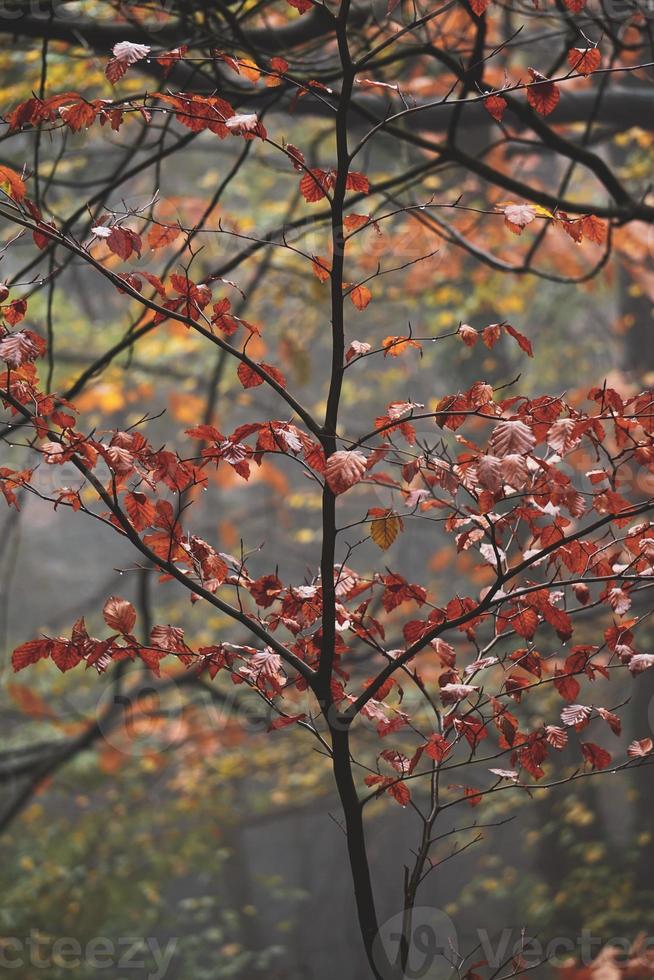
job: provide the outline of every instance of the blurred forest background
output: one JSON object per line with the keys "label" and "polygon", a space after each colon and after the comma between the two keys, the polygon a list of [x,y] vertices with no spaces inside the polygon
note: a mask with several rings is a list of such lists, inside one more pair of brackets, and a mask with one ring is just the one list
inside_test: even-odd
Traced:
{"label": "blurred forest background", "polygon": [[[36,794],[20,770],[0,787],[6,819],[0,866],[0,934],[91,937],[153,936],[178,941],[166,979],[321,980],[366,976],[334,800],[334,820],[323,811],[331,786],[326,758],[308,749],[302,729],[266,733],[260,709],[226,678],[219,701],[205,688],[168,684],[164,666],[161,679],[141,678],[152,694],[53,772]],[[654,381],[654,235],[636,223],[615,231],[613,254],[602,276],[574,285],[495,271],[438,235],[438,227],[402,216],[386,231],[383,247],[402,261],[437,248],[432,258],[378,282],[364,330],[375,338],[405,331],[407,321],[420,337],[437,337],[467,322],[478,328],[505,318],[529,335],[540,356],[529,362],[506,339],[491,351],[469,350],[456,339],[423,347],[422,355],[376,361],[375,374],[360,365],[347,378],[343,401],[351,418],[374,419],[390,399],[405,398],[433,406],[439,397],[482,377],[496,386],[520,378],[523,393],[570,392],[605,381],[626,391]],[[623,774],[566,786],[564,793],[510,804],[520,815],[428,879],[420,904],[442,909],[455,921],[461,948],[475,944],[479,926],[496,935],[504,928],[577,939],[585,927],[604,942],[654,929],[654,789],[648,773],[637,783]],[[63,631],[82,615],[113,592],[133,599],[142,623],[175,622],[198,644],[238,638],[234,626],[134,565],[129,549],[107,530],[30,496],[19,511],[0,512],[0,731],[5,748],[74,738],[112,695],[94,672],[61,674],[51,662],[39,664],[27,682],[10,674],[9,653],[28,636]],[[86,383],[74,400],[91,425],[126,427],[150,411],[149,437],[162,443],[209,414],[228,432],[246,418],[272,416],[266,386],[245,391],[220,353],[208,352],[186,328],[167,322]],[[196,511],[197,533],[229,552],[254,551],[265,541],[267,558],[251,568],[268,573],[273,554],[288,581],[303,582],[317,532],[315,500],[300,476],[282,463],[255,467],[256,492],[244,496],[230,468],[216,471]],[[261,250],[238,273],[239,291],[224,287],[241,316],[266,326],[265,340],[303,401],[313,408],[324,396],[320,353],[327,348],[328,299],[322,284],[287,250]],[[107,347],[121,339],[130,321],[122,297],[83,267],[71,262],[57,300],[53,388],[64,391]],[[159,189],[159,218],[197,220],[245,145],[203,133],[153,179],[151,170],[127,180],[113,199],[143,207]],[[227,216],[244,235],[279,225],[303,212],[294,177],[258,142],[245,144],[249,164],[226,186],[210,217],[214,226]],[[40,153],[58,163],[47,193],[51,212],[67,215],[94,193],[98,179],[125,165],[122,136],[96,126],[91,133],[43,136]],[[410,816],[379,801],[372,806],[371,855],[381,893],[381,918],[395,914],[403,852],[411,845]],[[432,538],[409,527],[393,546],[392,559],[409,578],[427,564],[433,586],[482,579],[472,551],[460,554],[455,565],[435,530]],[[107,96],[102,59],[54,40],[48,48],[48,83],[52,91],[78,88]],[[2,105],[14,105],[39,88],[42,52],[38,42],[6,47],[0,57]],[[635,127],[614,136],[603,150],[620,172],[636,180],[651,176],[653,134]],[[588,249],[556,236],[541,252],[551,269],[569,275],[588,267]],[[654,726],[654,670],[643,677],[627,713],[640,735]],[[230,255],[237,242],[207,234],[194,264],[195,281]],[[285,139],[322,150],[321,120],[283,119]],[[417,162],[378,139],[369,147],[377,174]],[[453,166],[424,181],[423,188],[450,200],[462,192],[461,171]],[[519,245],[498,222],[484,229],[486,250],[507,260]],[[360,270],[375,269],[379,246],[371,233],[355,253]],[[33,321],[48,321],[48,292],[40,291],[30,301]],[[31,241],[15,249],[3,277],[31,259]],[[484,818],[502,821],[510,814],[501,794]],[[130,156],[133,167],[153,150],[145,135]],[[321,252],[309,229],[297,238],[310,253]],[[0,449],[15,467],[24,451],[19,444]],[[59,980],[72,972],[52,961],[46,975]],[[139,267],[159,269],[160,257],[145,253]],[[472,231],[483,216],[466,215],[462,227]],[[140,92],[143,80],[136,75],[123,83]],[[81,966],[73,975],[80,980],[97,975]],[[33,980],[31,967],[11,975]],[[436,442],[433,425],[420,436]],[[34,145],[21,135],[26,157]],[[117,977],[141,975],[127,967]]]}

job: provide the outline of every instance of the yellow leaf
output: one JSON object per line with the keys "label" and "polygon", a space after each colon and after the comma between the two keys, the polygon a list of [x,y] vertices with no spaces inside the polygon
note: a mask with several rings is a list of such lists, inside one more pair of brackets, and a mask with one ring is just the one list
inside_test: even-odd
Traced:
{"label": "yellow leaf", "polygon": [[260,77],[260,71],[256,63],[248,59],[239,59],[238,66],[239,64],[240,73],[254,83],[258,81]]}
{"label": "yellow leaf", "polygon": [[386,551],[394,542],[400,529],[400,519],[391,513],[376,519],[371,522],[370,534],[372,539],[379,548]]}

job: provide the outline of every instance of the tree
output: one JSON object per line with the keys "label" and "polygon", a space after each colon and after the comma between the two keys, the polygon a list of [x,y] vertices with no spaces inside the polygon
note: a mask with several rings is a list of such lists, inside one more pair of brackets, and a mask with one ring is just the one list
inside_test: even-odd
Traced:
{"label": "tree", "polygon": [[[426,408],[401,389],[369,419],[343,410],[345,385],[377,389],[385,364],[433,365],[432,342],[477,350],[515,343],[523,357],[534,357],[531,339],[498,309],[497,322],[422,335],[408,323],[385,322],[383,334],[365,329],[387,276],[402,279],[406,298],[446,242],[498,273],[581,285],[599,275],[611,260],[614,241],[634,277],[642,276],[643,245],[624,232],[652,221],[654,210],[640,172],[610,168],[603,146],[647,104],[648,24],[640,11],[590,13],[571,0],[543,13],[476,2],[433,7],[290,1],[246,8],[221,3],[214,12],[181,3],[153,14],[136,6],[117,20],[71,22],[53,7],[48,18],[21,15],[7,29],[18,37],[43,39],[39,91],[5,111],[6,139],[16,155],[0,168],[10,277],[3,287],[0,398],[7,414],[1,438],[26,449],[26,464],[0,467],[0,487],[10,507],[31,493],[111,528],[132,547],[138,572],[152,568],[187,592],[199,613],[213,609],[239,628],[238,636],[196,646],[180,625],[140,623],[132,601],[112,594],[101,608],[107,630],[97,639],[80,617],[68,636],[32,636],[12,652],[15,672],[49,659],[62,671],[93,666],[120,695],[126,665],[137,660],[158,675],[163,660],[182,664],[173,682],[210,687],[224,676],[251,689],[272,713],[271,730],[299,725],[329,758],[342,812],[362,940],[374,978],[403,977],[412,953],[412,916],[420,886],[440,862],[438,843],[453,835],[453,854],[478,840],[480,807],[501,794],[523,794],[649,763],[653,744],[647,733],[611,752],[601,743],[622,733],[618,704],[625,682],[654,666],[654,656],[638,646],[652,580],[654,431],[651,390],[624,392],[592,378],[579,393],[520,395],[515,382],[476,380],[461,392],[440,392]],[[183,444],[161,448],[151,406],[120,430],[90,426],[74,402],[90,380],[151,334],[173,326],[218,353],[204,414],[187,425]],[[216,471],[247,481],[272,458],[301,477],[319,507],[318,545],[304,582],[284,575],[284,555],[257,550],[243,521],[236,555],[201,537],[192,516]],[[279,366],[274,314],[262,326],[244,317],[250,292],[265,289],[274,253],[325,292],[330,328],[328,348],[316,343],[316,377],[327,366],[319,398],[302,399]],[[421,829],[413,866],[405,868],[400,936],[395,954],[382,945],[363,820],[370,804],[382,797],[419,815]],[[57,319],[81,269],[130,315],[130,328],[61,391],[55,383]],[[289,190],[287,216],[277,227],[263,229],[261,208],[247,225],[215,212],[225,191],[255,156],[281,170]],[[448,539],[451,557],[475,555],[478,567],[466,591],[434,592],[427,571],[415,582],[385,554],[415,525],[435,552]],[[168,167],[183,173],[189,145],[197,139],[229,147],[230,164],[200,209],[160,201],[156,190]],[[5,758],[3,772],[30,776],[6,818],[14,817],[36,786],[113,724],[115,701],[79,737]],[[68,145],[91,145],[105,131],[119,164],[90,181],[97,189],[66,213],[52,196],[67,185],[60,172]],[[81,39],[106,60],[104,81],[86,90],[51,91],[48,72]],[[222,431],[215,416],[215,396],[222,371],[233,370],[243,392],[265,391],[272,413],[261,419],[251,401],[234,431]],[[623,676],[609,706],[591,704],[585,687]],[[133,205],[120,189],[144,173],[155,182],[150,196]],[[66,466],[78,476],[45,491],[37,474]],[[469,822],[442,832],[443,821],[463,809]],[[231,280],[254,257],[260,261],[249,281]],[[397,247],[407,225],[425,235]],[[24,232],[31,233],[30,256],[19,264]],[[227,241],[227,255],[218,262],[210,244]],[[35,307],[46,331],[26,326]],[[458,970],[475,969],[453,950]],[[300,140],[312,117],[311,141]],[[292,126],[300,146],[285,138]]]}

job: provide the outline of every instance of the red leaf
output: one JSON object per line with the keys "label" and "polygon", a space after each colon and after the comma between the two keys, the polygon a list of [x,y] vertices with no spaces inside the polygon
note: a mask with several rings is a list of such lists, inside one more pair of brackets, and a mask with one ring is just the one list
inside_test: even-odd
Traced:
{"label": "red leaf", "polygon": [[347,175],[346,182],[346,189],[364,193],[367,194],[369,190],[369,182],[367,177],[361,173],[357,172],[351,172]]}
{"label": "red leaf", "polygon": [[438,733],[433,733],[424,747],[424,752],[440,765],[450,753],[453,747],[451,743],[443,736]]}
{"label": "red leaf", "polygon": [[156,513],[154,504],[149,500],[145,494],[139,491],[135,491],[125,495],[124,502],[125,508],[132,523],[137,531],[141,531],[153,524]]}
{"label": "red leaf", "polygon": [[532,733],[525,744],[518,749],[517,754],[520,764],[524,768],[537,780],[544,777],[545,772],[542,768],[541,764],[547,758],[548,752],[547,742],[540,736],[536,733]]}
{"label": "red leaf", "polygon": [[411,798],[409,790],[404,782],[396,782],[390,785],[387,792],[403,807],[405,807],[410,803]]}
{"label": "red leaf", "polygon": [[596,710],[601,718],[607,723],[613,733],[618,736],[621,734],[622,728],[622,723],[619,716],[605,708],[599,706]]}
{"label": "red leaf", "polygon": [[122,634],[130,634],[133,630],[136,620],[136,611],[131,603],[127,600],[112,595],[106,602],[103,608],[103,616],[106,623],[110,628],[116,630]]}
{"label": "red leaf", "polygon": [[501,331],[500,324],[491,324],[482,330],[482,340],[486,347],[492,349],[500,338],[500,333]]}
{"label": "red leaf", "polygon": [[514,454],[526,454],[535,445],[536,440],[530,428],[523,422],[519,420],[500,421],[494,428],[490,441],[490,446],[496,456],[503,457]]}
{"label": "red leaf", "polygon": [[59,107],[59,113],[65,124],[69,127],[72,132],[78,132],[90,126],[95,120],[97,114],[97,110],[95,106],[83,101],[79,101],[71,105]]}
{"label": "red leaf", "polygon": [[366,471],[367,464],[366,457],[358,451],[338,451],[330,456],[325,465],[325,475],[327,483],[333,493],[337,495],[345,492],[362,479]]}
{"label": "red leaf", "polygon": [[571,702],[575,701],[580,691],[580,686],[578,682],[574,677],[568,676],[558,671],[553,681],[554,686],[564,700]]}
{"label": "red leaf", "polygon": [[479,791],[471,787],[467,786],[464,789],[464,795],[468,804],[474,808],[481,804],[483,798]]}
{"label": "red leaf", "polygon": [[271,365],[265,362],[260,362],[260,367],[264,369],[267,375],[281,387],[286,389],[287,383],[286,378],[280,370],[273,365]]}
{"label": "red leaf", "polygon": [[51,648],[52,641],[46,638],[28,641],[15,649],[12,654],[12,666],[15,673],[49,656]]}
{"label": "red leaf", "polygon": [[509,618],[510,624],[519,635],[528,640],[532,639],[538,626],[538,615],[532,607],[527,607],[520,610],[514,615]]}
{"label": "red leaf", "polygon": [[299,713],[301,714],[286,716],[280,716],[273,720],[268,727],[267,731],[270,732],[282,729],[306,718],[306,713]]}
{"label": "red leaf", "polygon": [[137,234],[129,229],[116,226],[114,226],[106,239],[106,243],[110,250],[124,260],[128,259],[134,251],[140,256],[141,246],[141,239]]}
{"label": "red leaf", "polygon": [[570,66],[574,71],[587,76],[591,74],[601,66],[601,55],[598,48],[571,48],[568,52],[567,59]]}
{"label": "red leaf", "polygon": [[305,173],[300,182],[300,190],[306,201],[310,203],[314,203],[324,198],[333,184],[333,175],[318,168],[313,168],[307,173]]}
{"label": "red leaf", "polygon": [[238,367],[237,376],[244,388],[257,388],[258,386],[263,384],[263,379],[259,372],[243,361],[242,360]]}
{"label": "red leaf", "polygon": [[530,85],[527,89],[527,99],[532,108],[540,114],[545,116],[553,112],[560,100],[560,93],[556,84],[550,81],[543,75],[534,69],[528,68],[532,82],[540,84]]}
{"label": "red leaf", "polygon": [[[244,388],[249,388],[256,387],[264,383],[265,377],[245,362],[241,362],[237,371],[238,377]],[[283,374],[276,368],[262,361],[259,366],[265,370],[268,375],[282,387],[286,388],[286,380]]]}
{"label": "red leaf", "polygon": [[610,766],[612,762],[612,757],[610,753],[594,743],[590,742],[585,743],[581,742],[581,747],[584,758],[591,766],[593,770],[604,769]]}
{"label": "red leaf", "polygon": [[531,342],[521,333],[512,326],[505,323],[504,328],[507,333],[516,340],[519,346],[529,357],[533,357],[533,350]]}
{"label": "red leaf", "polygon": [[52,644],[51,657],[61,672],[66,672],[79,664],[82,659],[82,655],[77,645],[73,642],[56,640]]}
{"label": "red leaf", "polygon": [[476,343],[479,337],[479,334],[477,330],[468,324],[461,324],[458,329],[458,333],[466,346],[473,347]]}
{"label": "red leaf", "polygon": [[502,121],[507,105],[507,101],[501,96],[492,94],[486,97],[483,103],[485,108],[498,123]]}

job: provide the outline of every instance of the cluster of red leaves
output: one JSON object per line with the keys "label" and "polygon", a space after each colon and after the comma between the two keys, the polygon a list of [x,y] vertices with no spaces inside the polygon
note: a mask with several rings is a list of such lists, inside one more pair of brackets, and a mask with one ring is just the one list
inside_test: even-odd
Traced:
{"label": "cluster of red leaves", "polygon": [[[526,87],[527,103],[540,115],[547,116],[555,110],[560,100],[560,90],[558,84],[535,69],[528,68],[530,81]],[[571,72],[588,76],[601,67],[601,55],[598,47],[570,48],[567,57]],[[502,122],[508,103],[500,92],[493,92],[484,97],[484,106],[489,113],[498,123]],[[473,10],[478,14],[483,13],[491,0],[473,0]],[[571,8],[579,0],[568,0],[565,5]],[[580,10],[585,0],[581,0]]]}
{"label": "cluster of red leaves", "polygon": [[[43,99],[33,97],[17,105],[7,116],[11,133],[27,126],[64,125],[74,134],[87,129],[97,121],[102,125],[109,123],[112,129],[118,131],[123,122],[126,111],[137,111],[147,123],[152,120],[152,110],[144,104],[133,104],[129,99],[121,104],[111,100],[99,99],[87,100],[77,92],[65,92]],[[240,136],[247,140],[257,138],[266,139],[266,129],[254,114],[238,114],[228,102],[218,96],[202,96],[197,94],[180,92],[175,94],[165,93],[153,93],[151,97],[159,111],[172,111],[177,122],[194,132],[210,131],[222,139],[230,135]]]}
{"label": "cluster of red leaves", "polygon": [[[307,164],[303,153],[295,146],[288,144],[286,150],[295,170],[304,174],[300,181],[300,190],[305,200],[310,203],[314,203],[326,197],[335,185],[336,175],[334,170],[325,171],[320,168],[310,168]],[[360,172],[350,171],[347,176],[344,189],[367,195],[369,191],[369,182],[367,177]]]}
{"label": "cluster of red leaves", "polygon": [[459,329],[459,335],[466,346],[473,348],[480,338],[488,349],[492,349],[501,337],[502,331],[514,339],[522,351],[533,358],[533,347],[528,338],[511,325],[507,323],[500,324],[491,324],[479,331],[468,324],[460,324]]}
{"label": "cluster of red leaves", "polygon": [[[621,722],[614,710],[575,703],[581,691],[580,679],[608,678],[610,668],[624,664],[634,676],[654,665],[654,656],[636,649],[636,617],[625,618],[631,607],[631,582],[620,579],[625,566],[632,576],[652,573],[654,530],[649,523],[632,523],[633,501],[620,493],[622,467],[635,464],[648,473],[654,471],[654,396],[649,391],[626,399],[611,388],[591,389],[587,413],[557,397],[495,399],[492,389],[482,382],[442,399],[433,415],[444,433],[457,432],[468,422],[470,435],[457,437],[458,456],[413,455],[400,466],[401,479],[377,468],[399,452],[390,435],[415,443],[412,415],[423,407],[410,402],[391,403],[374,424],[384,439],[374,451],[340,449],[325,459],[321,445],[291,422],[271,421],[242,425],[228,437],[212,426],[195,426],[186,433],[203,444],[199,465],[165,449],[155,450],[140,432],[116,432],[103,440],[79,432],[71,409],[39,394],[34,362],[43,352],[43,342],[5,327],[2,352],[8,368],[0,384],[20,404],[38,406],[33,422],[46,465],[79,460],[122,506],[123,521],[114,512],[105,514],[123,533],[139,535],[164,569],[172,563],[210,593],[229,586],[250,595],[258,620],[271,633],[281,630],[292,637],[289,652],[315,670],[321,651],[322,584],[320,578],[300,586],[286,585],[274,573],[252,579],[243,561],[216,551],[208,542],[183,529],[178,511],[160,494],[189,490],[206,482],[205,466],[226,463],[245,480],[268,452],[299,458],[338,495],[369,478],[395,489],[417,512],[438,508],[460,552],[475,547],[494,573],[523,564],[526,574],[499,596],[494,612],[484,606],[484,598],[456,597],[441,608],[431,603],[426,590],[393,571],[367,579],[346,566],[335,568],[337,630],[332,698],[345,711],[358,697],[349,691],[346,634],[382,643],[401,606],[429,607],[425,619],[406,619],[401,629],[407,650],[428,646],[441,665],[437,686],[444,711],[442,732],[433,733],[408,757],[395,748],[379,754],[396,774],[375,773],[366,780],[375,792],[387,792],[404,807],[411,796],[403,782],[425,758],[444,768],[459,745],[477,757],[492,725],[512,768],[489,770],[497,782],[542,779],[549,754],[569,748],[568,729],[580,732],[598,718],[618,737]],[[146,645],[134,639],[135,614],[129,602],[113,598],[104,608],[104,618],[115,634],[102,640],[90,637],[82,620],[76,624],[70,638],[41,638],[18,647],[12,659],[16,670],[48,657],[63,671],[81,663],[103,669],[113,660],[139,657],[156,671],[167,653],[213,675],[226,667],[235,682],[254,685],[268,698],[280,697],[290,686],[301,689],[306,682],[299,676],[289,680],[281,656],[274,651],[222,645],[193,652],[177,627],[155,627]],[[576,645],[565,657],[541,653],[532,645],[537,632],[546,626],[564,643],[573,635],[573,612],[566,604],[563,584],[571,576],[577,603],[605,605],[612,618],[601,646]],[[371,678],[362,711],[383,738],[408,726],[409,716],[387,698],[397,686],[390,677],[383,685]],[[526,730],[508,706],[549,684],[565,702],[560,722]],[[500,656],[482,656],[464,666],[458,664],[459,652],[437,634],[457,626],[461,634],[480,648],[483,635],[516,637],[523,645]],[[589,488],[580,493],[569,473],[586,465],[581,443],[620,459],[613,472],[581,470]],[[575,522],[588,513],[621,531],[613,544],[573,533]],[[612,754],[593,740],[577,743],[584,765],[603,769],[613,764]],[[0,485],[9,503],[15,503],[15,489],[27,484],[31,475],[2,470]],[[529,342],[511,326],[495,324],[482,339],[491,347],[504,328],[524,348]],[[491,788],[455,787],[470,806],[478,806]],[[3,306],[4,320],[14,329],[25,315],[24,303]],[[547,570],[547,579],[563,586],[554,590],[529,578],[535,559]],[[648,738],[630,744],[628,758],[639,759],[652,752]],[[397,519],[393,513],[372,508],[372,524]],[[463,487],[470,502],[462,512],[456,497]],[[290,724],[304,716],[284,715],[274,727]],[[190,304],[188,282],[175,285]],[[388,620],[374,613],[376,595]],[[221,305],[219,316],[230,317],[229,306]]]}
{"label": "cluster of red leaves", "polygon": [[[227,463],[238,475],[247,480],[250,475],[250,460],[261,466],[265,453],[284,453],[303,460],[318,473],[323,473],[325,469],[325,460],[324,453],[319,443],[314,440],[292,423],[271,420],[257,423],[248,423],[239,427],[227,438],[215,426],[203,424],[187,429],[187,435],[206,444],[202,450],[202,458],[208,462],[214,462],[217,468],[221,461]],[[245,440],[257,435],[256,443],[252,447]],[[261,365],[269,370],[269,366]]]}
{"label": "cluster of red leaves", "polygon": [[566,212],[558,210],[551,213],[532,205],[508,203],[503,208],[504,220],[508,229],[516,235],[520,235],[526,226],[530,224],[539,216],[554,223],[557,227],[561,227],[577,244],[585,239],[597,245],[603,245],[607,238],[607,223],[592,214],[583,215],[575,218],[570,217]]}
{"label": "cluster of red leaves", "polygon": [[[356,704],[381,737],[409,729],[410,718],[400,707],[402,692],[392,678],[372,680],[362,692],[350,674],[348,637],[381,646],[389,633],[405,645],[387,653],[411,665],[414,679],[424,686],[413,657],[426,648],[438,662],[437,694],[443,709],[442,731],[431,733],[409,756],[394,748],[382,751],[378,761],[394,771],[369,774],[367,785],[407,805],[411,792],[402,781],[428,760],[444,769],[460,747],[478,759],[492,727],[512,769],[489,769],[495,781],[541,780],[550,755],[572,749],[569,731],[578,733],[599,720],[617,738],[621,721],[612,709],[578,704],[582,680],[591,683],[620,665],[635,676],[654,665],[654,656],[637,650],[637,617],[630,616],[633,580],[654,574],[654,527],[633,521],[642,498],[632,474],[654,472],[654,396],[648,391],[625,399],[612,388],[592,389],[586,409],[554,396],[501,399],[484,381],[440,399],[430,416],[443,435],[442,452],[405,453],[397,443],[416,444],[413,417],[424,407],[411,402],[391,402],[375,420],[372,436],[326,455],[320,443],[294,423],[272,420],[241,425],[230,436],[207,424],[190,428],[186,434],[203,445],[187,457],[153,446],[139,430],[118,431],[100,437],[80,430],[73,405],[41,392],[35,362],[45,353],[44,339],[23,324],[27,306],[2,295],[0,399],[11,412],[30,415],[44,466],[72,461],[97,490],[101,517],[145,548],[166,576],[185,574],[197,587],[192,599],[232,588],[250,604],[245,615],[266,631],[286,635],[288,652],[311,669],[318,668],[322,645],[323,583],[319,574],[299,586],[281,582],[276,573],[252,577],[245,561],[220,552],[182,525],[180,508],[167,497],[192,492],[207,483],[207,467],[226,464],[245,481],[268,453],[298,459],[316,481],[338,496],[368,482],[386,487],[414,517],[433,510],[461,553],[475,548],[490,583],[477,598],[459,595],[438,606],[423,589],[392,570],[366,577],[345,566],[334,568],[336,631],[331,699],[344,712]],[[154,670],[168,653],[211,676],[226,668],[235,683],[249,683],[270,699],[307,684],[301,675],[290,677],[279,651],[223,645],[192,651],[178,627],[156,625],[145,645],[134,638],[135,614],[130,602],[113,597],[104,607],[104,620],[114,634],[102,640],[90,637],[81,619],[68,638],[43,637],[18,647],[12,658],[16,671],[47,657],[63,671],[82,663],[103,670],[112,661],[138,657]],[[157,324],[170,312],[232,337],[241,326],[251,335],[259,329],[238,317],[224,297],[213,304],[212,287],[174,272],[167,282],[141,269],[121,276],[126,287],[140,292],[147,281],[158,297]],[[266,138],[257,116],[239,115],[220,97],[161,93],[155,96],[190,131]],[[56,122],[77,132],[97,119],[119,126],[123,109],[67,93],[50,99],[30,99],[11,113],[11,128]],[[536,650],[537,633],[551,646],[569,642],[574,632],[574,612],[593,604],[611,616],[602,646],[573,645],[567,654]],[[566,703],[556,723],[532,727],[509,709],[546,684]],[[136,230],[106,217],[93,230],[94,237],[124,261],[142,254],[143,240]],[[300,150],[288,144],[286,152],[301,177],[300,189],[307,202],[319,201],[335,188],[335,172],[308,167]],[[364,509],[372,540],[386,551],[405,527],[398,507]],[[496,322],[479,331],[463,323],[458,334],[469,348],[480,339],[490,350],[505,333],[530,357],[531,341],[510,324]],[[239,355],[238,378],[245,389],[267,383],[285,389],[287,380],[275,366]],[[22,175],[2,166],[0,182],[36,221],[36,245],[47,244],[49,227],[26,195]],[[591,214],[575,219],[559,212],[550,216],[576,241],[604,242],[607,227]],[[438,634],[455,629],[479,651],[499,637],[518,648],[463,664],[460,653]],[[559,98],[557,85],[532,70],[527,100],[541,114],[552,112]],[[0,489],[9,504],[18,505],[17,491],[30,485],[31,472],[0,469]],[[582,764],[593,769],[610,767],[613,755],[595,741],[575,743]],[[538,215],[533,206],[508,204],[503,211],[508,227],[517,234]],[[183,232],[175,225],[154,225],[145,239],[150,249],[164,248]],[[380,343],[386,357],[422,346],[410,336],[388,336]],[[362,283],[344,286],[360,311],[370,303],[370,290]],[[480,805],[488,789],[454,785],[471,807]],[[363,195],[369,190],[367,177],[351,171],[343,188]],[[53,502],[88,509],[77,492],[63,488]],[[628,758],[639,759],[653,751],[650,739],[629,745]],[[354,340],[345,355],[347,363],[370,352],[370,345]],[[344,225],[352,234],[371,222],[366,215],[351,215]],[[117,80],[136,53],[128,51],[111,71]],[[316,258],[313,268],[321,281],[329,277],[328,263]],[[488,110],[501,118],[501,95],[487,97]],[[583,518],[596,523],[589,533],[576,532]],[[411,619],[397,611],[405,604],[418,608]],[[584,71],[598,59],[584,52]],[[603,470],[587,460],[609,459]],[[303,717],[289,714],[276,727]]]}

